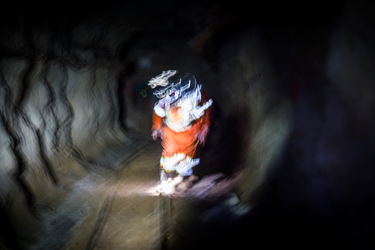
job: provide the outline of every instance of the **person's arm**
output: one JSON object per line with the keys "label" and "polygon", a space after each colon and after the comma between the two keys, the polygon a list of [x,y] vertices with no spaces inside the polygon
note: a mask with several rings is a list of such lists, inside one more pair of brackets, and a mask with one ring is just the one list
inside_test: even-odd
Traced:
{"label": "person's arm", "polygon": [[163,138],[162,125],[163,127],[163,118],[156,114],[154,110],[153,111],[153,118],[152,116],[153,124],[151,129],[152,131],[152,136],[154,140],[156,140],[158,136],[162,138]]}
{"label": "person's arm", "polygon": [[[200,119],[199,124],[199,131],[197,136],[200,143],[204,145],[205,141],[206,138],[209,131],[209,127],[211,122],[211,118],[212,106],[207,109],[206,109],[204,114]],[[209,100],[207,95],[205,91],[202,91],[201,94],[202,96],[200,105],[202,105]]]}
{"label": "person's arm", "polygon": [[[205,113],[202,118],[203,118],[203,123],[209,127],[210,127],[211,123],[212,108],[212,104],[206,111],[205,109]],[[209,100],[208,96],[204,90],[202,92],[202,99],[201,97],[202,101],[201,100],[202,104],[202,105],[208,101]]]}

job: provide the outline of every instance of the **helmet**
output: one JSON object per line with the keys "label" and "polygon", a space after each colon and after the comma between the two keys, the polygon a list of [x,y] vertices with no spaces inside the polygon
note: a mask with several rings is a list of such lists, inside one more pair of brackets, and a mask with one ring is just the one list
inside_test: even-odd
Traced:
{"label": "helmet", "polygon": [[[165,78],[163,81],[163,87],[156,89],[153,94],[159,98],[161,103],[171,105],[176,103],[176,104],[188,101],[188,100],[196,102],[200,102],[201,98],[200,90],[202,85],[198,85],[195,76],[187,72],[183,77],[173,81],[170,83],[165,84]],[[151,79],[154,83],[157,77]],[[153,86],[151,80],[149,85]],[[162,75],[158,76],[164,76],[164,71]],[[169,72],[171,71],[166,71]]]}

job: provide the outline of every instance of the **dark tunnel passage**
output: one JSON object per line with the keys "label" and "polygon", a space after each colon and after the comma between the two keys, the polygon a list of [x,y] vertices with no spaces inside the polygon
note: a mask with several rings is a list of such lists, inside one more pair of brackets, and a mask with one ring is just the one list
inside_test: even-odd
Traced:
{"label": "dark tunnel passage", "polygon": [[[286,247],[296,249],[322,248],[371,249],[375,247],[374,167],[375,119],[375,20],[373,11],[367,1],[317,1],[297,4],[287,1],[272,5],[260,2],[208,1],[111,1],[79,5],[75,2],[38,3],[34,2],[14,2],[0,12],[0,249],[262,249]],[[204,144],[197,147],[194,157],[200,158],[200,162],[169,195],[158,192],[160,178],[161,139],[152,140],[153,112],[158,100],[148,82],[166,70],[178,70],[175,80],[189,72],[195,76],[204,93],[212,100],[209,131]]]}

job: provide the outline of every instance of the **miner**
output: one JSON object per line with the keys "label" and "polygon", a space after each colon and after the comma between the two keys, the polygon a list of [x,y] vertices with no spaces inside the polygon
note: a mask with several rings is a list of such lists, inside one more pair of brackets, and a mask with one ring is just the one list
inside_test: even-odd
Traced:
{"label": "miner", "polygon": [[210,125],[209,109],[212,104],[212,100],[207,100],[201,90],[202,86],[197,84],[196,78],[191,74],[187,73],[181,78],[171,82],[167,80],[178,72],[174,70],[169,70],[151,79],[148,85],[155,89],[154,94],[159,100],[154,105],[153,115],[152,136],[154,140],[161,136],[163,150],[160,161],[161,173],[161,192],[168,194],[173,192],[175,187],[183,181],[184,176],[191,176],[193,171],[192,168],[199,164],[200,158],[194,158],[198,144],[204,144]]}

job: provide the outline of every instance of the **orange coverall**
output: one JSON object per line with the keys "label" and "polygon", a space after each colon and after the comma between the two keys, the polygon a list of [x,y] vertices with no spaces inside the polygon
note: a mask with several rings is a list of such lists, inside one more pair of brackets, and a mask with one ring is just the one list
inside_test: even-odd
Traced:
{"label": "orange coverall", "polygon": [[[181,153],[193,158],[197,147],[199,142],[198,138],[201,133],[210,126],[210,117],[211,107],[206,110],[205,111],[204,115],[197,120],[193,121],[190,128],[182,132],[177,132],[168,127],[164,122],[164,118],[158,116],[153,110],[153,123],[152,130],[161,129],[164,135],[161,144],[163,148],[162,158],[168,158],[173,156],[176,154]],[[175,112],[180,108],[174,108],[171,113],[172,113],[172,117],[169,116],[168,118],[174,120],[179,120],[178,113],[179,112]],[[201,105],[207,101],[208,99],[205,93],[202,90],[202,95],[201,102],[197,105]],[[162,162],[160,166],[163,170]]]}

